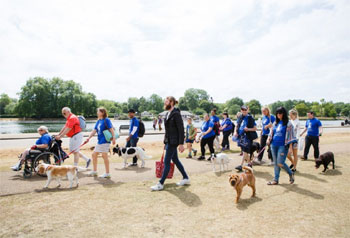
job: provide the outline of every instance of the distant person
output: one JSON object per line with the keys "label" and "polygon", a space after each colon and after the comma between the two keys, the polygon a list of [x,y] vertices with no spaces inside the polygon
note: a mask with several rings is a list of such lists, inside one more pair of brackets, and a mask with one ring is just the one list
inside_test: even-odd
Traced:
{"label": "distant person", "polygon": [[[210,121],[214,124],[214,128],[213,129],[215,133],[215,140],[217,141],[217,145],[221,144],[220,143],[220,138],[219,140],[220,132],[220,120],[218,116],[216,115],[217,111],[217,109],[215,108],[211,110],[211,114]],[[218,149],[220,148],[215,148]]]}
{"label": "distant person", "polygon": [[180,111],[177,107],[176,109],[175,106],[178,103],[174,97],[170,96],[165,99],[164,104],[164,109],[168,111],[165,117],[165,132],[164,141],[166,153],[164,159],[164,169],[160,181],[155,185],[151,187],[151,190],[156,191],[163,190],[165,181],[167,177],[170,170],[171,162],[172,160],[182,175],[183,179],[175,185],[182,186],[189,185],[190,181],[188,175],[187,175],[183,166],[179,159],[177,149],[180,153],[184,153],[184,126]]}
{"label": "distant person", "polygon": [[[129,109],[128,114],[129,119],[130,117],[129,135],[126,139],[126,147],[137,147],[137,144],[139,140],[138,134],[139,132],[139,120],[135,117],[135,113],[136,113],[134,109]],[[130,166],[137,166],[137,159],[136,155],[133,159],[132,165],[131,163]]]}
{"label": "distant person", "polygon": [[[242,118],[242,114],[239,110],[239,112],[237,112],[236,117],[236,126],[238,126],[238,123],[240,119],[241,116]],[[240,147],[238,142],[237,141],[237,145],[240,149],[240,151],[241,151],[239,155],[242,156],[243,155],[243,151],[241,147]]]}
{"label": "distant person", "polygon": [[295,174],[297,166],[298,158],[298,141],[300,133],[300,123],[298,117],[298,113],[296,109],[291,109],[289,112],[290,122],[292,123],[294,132],[294,138],[291,138],[295,141],[292,144],[292,150],[289,150],[287,158],[291,161],[291,163],[290,167]]}
{"label": "distant person", "polygon": [[268,158],[270,159],[271,163],[272,166],[273,164],[273,158],[271,153],[270,146],[267,146],[266,143],[268,138],[269,132],[270,134],[270,129],[275,121],[275,116],[270,113],[270,109],[267,107],[263,107],[262,110],[262,116],[263,114],[262,121],[262,128],[261,132],[260,143],[261,149],[266,148],[262,151],[260,151],[258,157],[256,162],[255,160],[255,164],[261,164],[265,150],[266,150],[268,154]]}
{"label": "distant person", "polygon": [[18,171],[21,170],[22,165],[25,161],[31,150],[40,150],[45,151],[43,150],[48,149],[52,139],[51,140],[51,136],[49,134],[48,128],[45,126],[40,126],[37,130],[38,134],[39,132],[40,137],[31,148],[26,149],[21,155],[16,165],[15,165],[10,168],[14,171]]}
{"label": "distant person", "polygon": [[79,157],[83,158],[86,162],[86,168],[88,168],[91,162],[91,160],[80,152],[80,147],[83,141],[83,135],[82,131],[80,127],[80,122],[77,116],[72,113],[70,108],[66,107],[65,106],[62,110],[62,114],[66,119],[66,123],[59,133],[55,138],[58,140],[65,136],[70,137],[69,145],[69,149],[72,154],[73,152],[74,158],[74,166],[78,166],[79,161]]}
{"label": "distant person", "polygon": [[98,119],[96,123],[94,128],[87,139],[86,138],[86,143],[97,133],[98,140],[93,152],[92,156],[93,160],[93,170],[88,174],[91,176],[97,176],[97,164],[98,154],[101,153],[104,161],[105,167],[106,172],[102,175],[98,177],[102,178],[109,178],[111,177],[110,173],[109,160],[108,155],[110,148],[110,141],[107,141],[105,136],[104,133],[105,130],[109,130],[112,135],[112,144],[115,145],[116,143],[115,134],[114,129],[112,123],[108,117],[108,114],[105,108],[101,107],[97,109],[97,113]]}
{"label": "distant person", "polygon": [[154,117],[153,122],[153,129],[156,130],[156,127],[158,120],[156,117]]}
{"label": "distant person", "polygon": [[321,136],[323,131],[322,125],[321,121],[316,118],[314,113],[315,112],[311,111],[307,113],[308,120],[306,121],[305,128],[300,135],[300,138],[307,130],[307,134],[305,138],[305,143],[304,154],[302,158],[303,160],[307,160],[310,147],[312,145],[314,149],[314,157],[316,160],[319,156],[319,136]]}
{"label": "distant person", "polygon": [[208,145],[210,153],[211,154],[208,159],[209,160],[213,157],[215,157],[215,151],[213,143],[216,135],[214,129],[214,124],[210,119],[208,114],[206,112],[203,116],[204,121],[201,127],[201,133],[202,131],[200,144],[201,150],[201,156],[197,159],[200,160],[205,160],[205,146]]}
{"label": "distant person", "polygon": [[292,148],[292,144],[295,136],[293,135],[294,131],[292,123],[289,121],[286,109],[283,107],[279,107],[276,111],[276,120],[274,123],[267,142],[267,146],[271,144],[271,152],[273,157],[274,165],[274,179],[267,184],[270,185],[278,185],[279,181],[281,167],[288,173],[290,181],[290,185],[294,183],[294,174],[285,162],[287,156],[288,150]]}
{"label": "distant person", "polygon": [[242,168],[245,160],[249,164],[247,165],[252,167],[249,154],[250,152],[253,140],[257,137],[256,133],[257,127],[256,129],[256,124],[254,118],[248,113],[248,109],[249,110],[247,106],[243,105],[242,107],[241,105],[241,112],[242,114],[238,121],[238,125],[237,125],[235,134],[234,136],[238,138],[239,143],[238,141],[240,147],[242,148],[243,154],[241,165],[237,166],[235,169],[242,172]]}
{"label": "distant person", "polygon": [[192,122],[192,118],[190,117],[187,118],[186,135],[186,140],[187,148],[189,152],[188,156],[185,158],[192,158],[192,151],[194,154],[195,157],[197,153],[197,150],[193,149],[193,147],[192,146],[195,139],[197,133],[195,128]]}
{"label": "distant person", "polygon": [[162,125],[163,121],[161,116],[158,117],[158,121],[159,131],[163,130],[162,129]]}
{"label": "distant person", "polygon": [[225,112],[221,115],[223,115],[223,120],[222,120],[220,129],[223,133],[223,138],[221,146],[223,151],[225,150],[229,150],[230,148],[229,136],[231,135],[234,130],[235,125],[234,125],[229,117],[228,113],[226,112]]}

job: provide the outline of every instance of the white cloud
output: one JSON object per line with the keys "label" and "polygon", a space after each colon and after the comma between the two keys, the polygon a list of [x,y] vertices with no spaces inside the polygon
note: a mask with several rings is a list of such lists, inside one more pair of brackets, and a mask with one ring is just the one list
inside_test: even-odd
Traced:
{"label": "white cloud", "polygon": [[97,97],[124,101],[131,96],[148,96],[155,92],[163,96],[170,95],[181,96],[185,89],[192,87],[205,89],[212,95],[215,101],[223,102],[232,97],[238,96],[246,100],[256,98],[265,104],[276,100],[295,99],[317,100],[322,99],[349,102],[350,50],[349,42],[350,36],[348,28],[350,4],[346,1],[321,1],[317,0],[299,1],[186,1],[103,1],[98,4],[94,1],[9,1],[2,1],[0,12],[0,65],[0,73],[1,91],[14,96],[29,77],[39,76],[50,77],[58,76],[64,79],[73,79],[82,84],[84,90],[95,93]]}

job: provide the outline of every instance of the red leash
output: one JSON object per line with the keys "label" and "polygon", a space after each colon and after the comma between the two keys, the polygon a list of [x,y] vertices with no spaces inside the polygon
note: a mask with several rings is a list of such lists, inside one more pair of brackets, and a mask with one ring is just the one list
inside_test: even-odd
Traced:
{"label": "red leash", "polygon": [[86,140],[84,143],[79,146],[79,148],[73,151],[72,151],[65,156],[65,157],[61,159],[61,161],[67,158],[73,153],[77,150],[84,146],[84,145],[88,143]]}

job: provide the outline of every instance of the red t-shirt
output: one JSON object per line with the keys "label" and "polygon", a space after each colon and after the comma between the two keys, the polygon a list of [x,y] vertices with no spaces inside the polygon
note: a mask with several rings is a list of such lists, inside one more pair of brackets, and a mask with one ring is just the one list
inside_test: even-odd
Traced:
{"label": "red t-shirt", "polygon": [[66,127],[72,129],[67,133],[67,137],[71,137],[76,134],[80,132],[81,131],[80,124],[79,120],[77,116],[73,114],[70,114],[68,117],[65,125]]}

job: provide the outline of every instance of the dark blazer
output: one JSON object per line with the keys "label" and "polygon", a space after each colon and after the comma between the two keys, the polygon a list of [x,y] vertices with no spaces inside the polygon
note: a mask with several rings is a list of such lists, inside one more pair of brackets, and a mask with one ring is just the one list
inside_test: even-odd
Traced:
{"label": "dark blazer", "polygon": [[177,146],[181,144],[184,144],[185,133],[184,132],[184,126],[180,111],[178,108],[174,108],[171,112],[168,118],[168,114],[169,112],[166,114],[164,122],[165,127],[165,131],[164,144],[168,144],[172,146]]}
{"label": "dark blazer", "polygon": [[[247,128],[254,128],[255,120],[251,115],[252,114],[247,114],[248,121],[247,122]],[[245,133],[250,140],[255,140],[257,137],[257,133],[254,131],[250,131],[252,132],[245,132]],[[239,129],[243,120],[243,116],[241,115],[237,122],[236,133],[239,134]]]}

